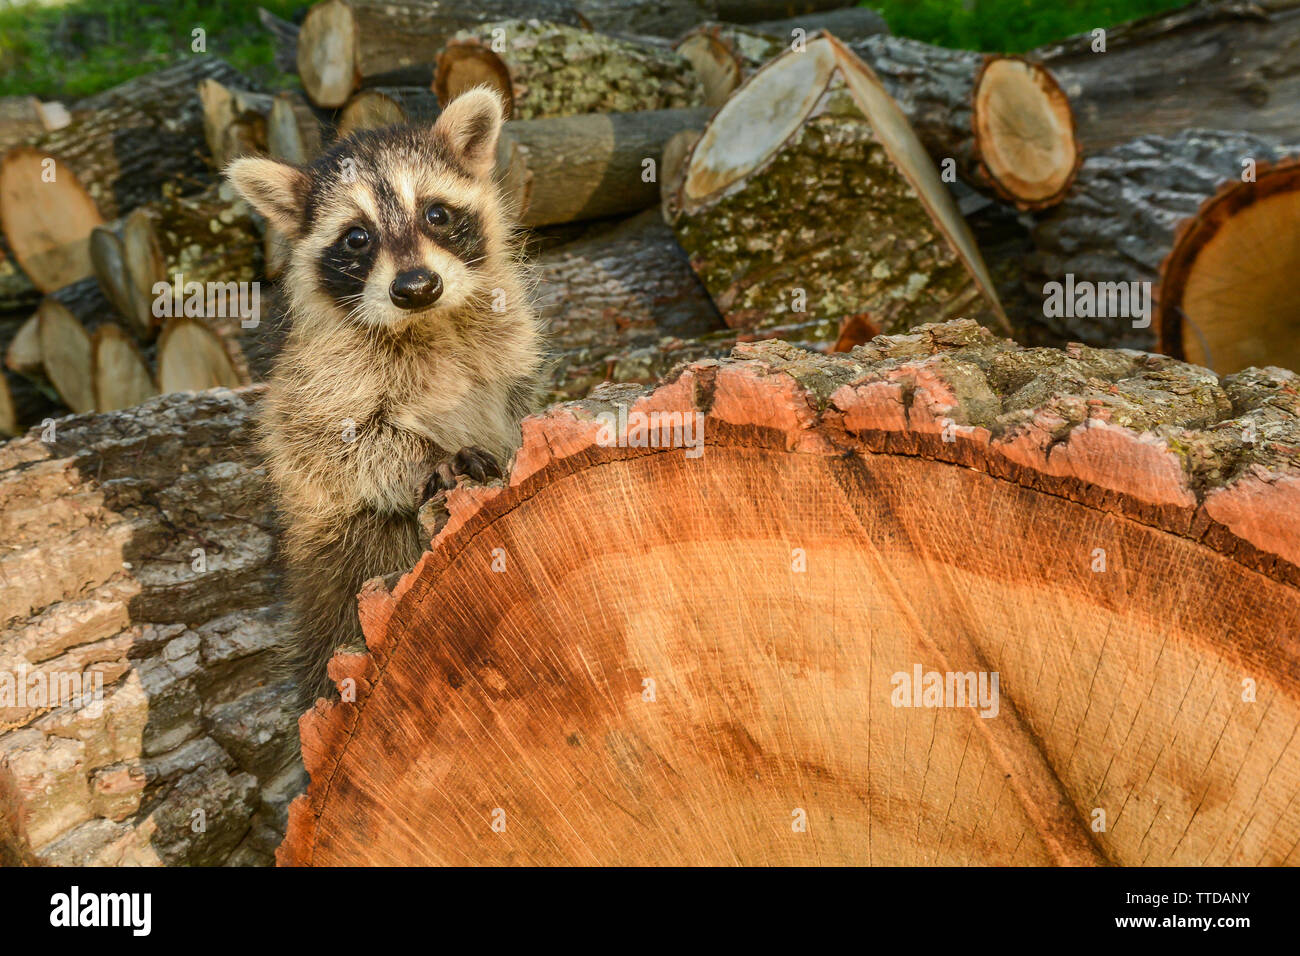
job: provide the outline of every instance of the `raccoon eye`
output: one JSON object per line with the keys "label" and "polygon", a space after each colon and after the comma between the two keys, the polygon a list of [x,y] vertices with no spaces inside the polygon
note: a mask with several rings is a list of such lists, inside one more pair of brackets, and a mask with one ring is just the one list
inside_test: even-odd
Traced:
{"label": "raccoon eye", "polygon": [[360,227],[353,227],[343,237],[346,245],[351,249],[360,251],[365,248],[370,242],[370,237],[367,231]]}
{"label": "raccoon eye", "polygon": [[451,214],[443,204],[435,203],[428,208],[426,212],[426,219],[431,225],[438,226],[446,226],[451,220]]}

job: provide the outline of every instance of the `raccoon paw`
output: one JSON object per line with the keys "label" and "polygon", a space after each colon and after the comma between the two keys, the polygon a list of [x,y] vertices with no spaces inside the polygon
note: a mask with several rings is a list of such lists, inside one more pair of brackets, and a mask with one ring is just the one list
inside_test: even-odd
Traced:
{"label": "raccoon paw", "polygon": [[502,478],[502,471],[496,459],[489,453],[480,448],[472,447],[463,448],[451,457],[443,460],[435,466],[425,485],[422,501],[427,501],[442,492],[455,487],[458,479],[462,477],[478,482],[484,482],[492,478]]}

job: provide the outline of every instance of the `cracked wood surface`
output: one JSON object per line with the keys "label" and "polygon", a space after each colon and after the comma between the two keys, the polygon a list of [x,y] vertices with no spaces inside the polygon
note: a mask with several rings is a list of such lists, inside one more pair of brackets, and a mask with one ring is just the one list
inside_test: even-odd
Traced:
{"label": "cracked wood surface", "polygon": [[[337,655],[331,669],[348,702],[319,702],[299,723],[312,787],[293,804],[281,864],[470,863],[1279,864],[1298,861],[1300,765],[1300,647],[1300,405],[1295,374],[1271,368],[1224,377],[1156,355],[1085,348],[1023,349],[963,320],[878,339],[845,355],[815,355],[776,341],[739,346],[730,359],[687,364],[657,388],[614,386],[525,421],[523,446],[506,483],[455,489],[432,549],[391,591],[373,581],[359,598],[368,650]],[[618,408],[704,415],[704,454],[688,459],[685,449],[602,445],[600,413]],[[895,706],[895,675],[922,670],[999,673],[999,710]]]}

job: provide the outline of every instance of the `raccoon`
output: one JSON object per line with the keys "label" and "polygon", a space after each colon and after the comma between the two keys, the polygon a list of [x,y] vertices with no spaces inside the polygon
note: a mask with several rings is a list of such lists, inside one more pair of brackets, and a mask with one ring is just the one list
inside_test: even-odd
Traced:
{"label": "raccoon", "polygon": [[284,525],[281,539],[292,631],[290,661],[306,704],[332,691],[325,667],[337,647],[362,640],[355,597],[365,579],[411,568],[424,550],[416,515],[423,501],[464,474],[479,480],[495,475],[519,443],[519,420],[532,408],[539,389],[544,340],[515,240],[517,231],[491,178],[504,109],[497,94],[478,88],[451,101],[431,128],[399,127],[359,133],[336,144],[306,169],[252,156],[234,161],[226,173],[237,191],[288,239],[291,251],[281,283],[287,295],[290,330],[269,384],[261,416],[261,439]]}

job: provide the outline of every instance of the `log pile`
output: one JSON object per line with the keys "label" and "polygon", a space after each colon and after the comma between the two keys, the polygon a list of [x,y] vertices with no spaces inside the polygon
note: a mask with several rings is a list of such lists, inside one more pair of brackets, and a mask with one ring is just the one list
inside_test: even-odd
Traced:
{"label": "log pile", "polygon": [[[0,863],[269,863],[289,822],[281,863],[1284,863],[1296,841],[1300,750],[1256,713],[1300,719],[1289,632],[1300,602],[1300,315],[1293,277],[1300,272],[1300,0],[1207,3],[1140,21],[1015,56],[951,50],[891,35],[877,13],[831,0],[320,0],[295,24],[261,13],[292,89],[267,89],[206,54],[73,103],[0,98],[0,436],[0,554],[0,677],[16,670],[103,678],[103,709],[38,700],[0,709]],[[319,703],[302,721],[302,752],[315,784],[286,814],[304,782],[289,688],[267,674],[282,637],[270,498],[253,438],[259,387],[279,353],[286,241],[222,185],[221,168],[249,153],[307,166],[343,137],[397,123],[430,124],[456,93],[486,83],[510,105],[494,176],[517,222],[551,349],[543,412],[524,421],[524,443],[504,482],[463,483],[424,508],[431,550],[401,581],[371,582],[358,600],[368,644],[334,658],[342,699]],[[1000,719],[896,707],[890,676],[923,669],[1001,675]],[[1192,722],[1211,721],[1226,748],[1201,753]],[[920,734],[934,741],[926,777],[907,745]],[[1259,712],[1240,706],[1239,673],[1257,682]],[[1188,760],[1221,798],[1188,789]],[[1117,751],[1112,735],[1152,741],[1139,751]],[[1099,806],[1114,824],[1100,833],[1085,824]],[[196,805],[208,815],[206,836],[188,827]]]}

